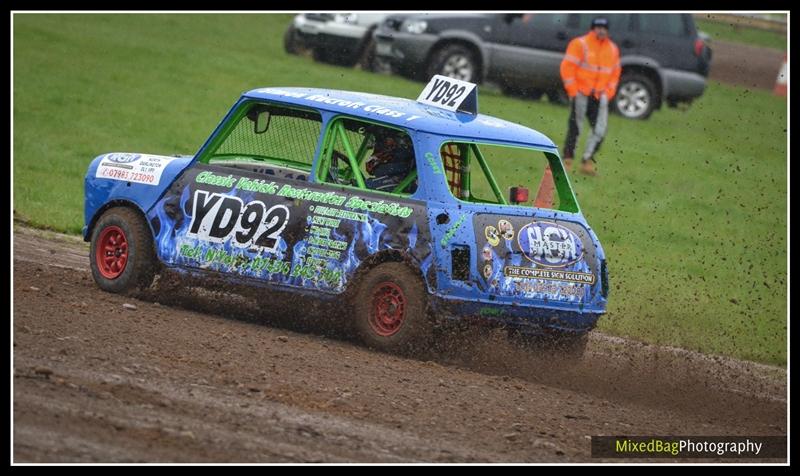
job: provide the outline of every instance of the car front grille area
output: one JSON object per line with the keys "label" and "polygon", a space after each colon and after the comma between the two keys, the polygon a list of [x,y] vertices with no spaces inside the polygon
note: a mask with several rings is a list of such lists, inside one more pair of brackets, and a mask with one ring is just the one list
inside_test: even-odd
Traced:
{"label": "car front grille area", "polygon": [[402,21],[398,19],[391,18],[387,18],[384,22],[384,26],[387,28],[395,31],[399,31]]}

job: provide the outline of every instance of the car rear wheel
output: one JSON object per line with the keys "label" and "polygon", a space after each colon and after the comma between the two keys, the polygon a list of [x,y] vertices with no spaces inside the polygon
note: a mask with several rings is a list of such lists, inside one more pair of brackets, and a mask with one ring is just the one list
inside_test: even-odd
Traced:
{"label": "car rear wheel", "polygon": [[427,350],[427,344],[433,332],[433,327],[427,312],[427,292],[421,279],[405,264],[394,262],[387,262],[370,269],[356,284],[357,288],[352,304],[355,333],[369,347],[384,351],[393,352],[413,353]]}
{"label": "car rear wheel", "polygon": [[448,44],[436,51],[431,58],[428,67],[428,79],[437,74],[472,83],[478,83],[480,75],[479,65],[474,53],[469,49],[461,45],[455,44]]}
{"label": "car rear wheel", "polygon": [[650,78],[642,74],[636,73],[629,73],[622,76],[614,101],[614,110],[626,118],[641,120],[646,119],[651,115],[655,108],[656,102],[656,86]]}
{"label": "car rear wheel", "polygon": [[158,263],[155,252],[151,231],[143,216],[135,210],[123,207],[117,207],[108,210],[99,218],[92,233],[90,255],[90,265],[93,276],[100,288],[106,291],[125,294],[148,287],[154,279]]}

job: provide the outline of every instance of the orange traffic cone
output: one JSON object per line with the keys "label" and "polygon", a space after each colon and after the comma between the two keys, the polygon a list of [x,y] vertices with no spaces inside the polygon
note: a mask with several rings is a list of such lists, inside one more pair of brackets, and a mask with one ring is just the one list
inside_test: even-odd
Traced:
{"label": "orange traffic cone", "polygon": [[553,208],[554,186],[554,181],[551,169],[547,166],[541,179],[538,192],[534,202],[534,207],[541,208]]}
{"label": "orange traffic cone", "polygon": [[787,96],[787,85],[788,79],[787,62],[787,57],[785,54],[783,63],[778,75],[776,81],[773,92],[776,95],[783,96]]}

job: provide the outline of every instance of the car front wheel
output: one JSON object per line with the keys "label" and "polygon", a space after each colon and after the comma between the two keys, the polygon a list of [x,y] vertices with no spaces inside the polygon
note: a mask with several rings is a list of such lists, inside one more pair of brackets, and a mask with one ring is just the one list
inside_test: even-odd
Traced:
{"label": "car front wheel", "polygon": [[292,25],[290,25],[285,32],[283,37],[284,47],[285,52],[289,54],[299,54],[300,50],[299,41],[297,37],[297,32],[296,28]]}
{"label": "car front wheel", "polygon": [[100,288],[106,291],[125,294],[148,287],[154,279],[158,263],[155,252],[151,231],[143,216],[135,210],[123,207],[116,207],[105,211],[94,227],[91,240],[90,265],[93,276]]}
{"label": "car front wheel", "polygon": [[656,103],[656,88],[652,80],[648,77],[644,75],[636,73],[623,75],[621,80],[614,101],[614,108],[618,113],[627,118],[640,120],[648,118],[654,110]]}

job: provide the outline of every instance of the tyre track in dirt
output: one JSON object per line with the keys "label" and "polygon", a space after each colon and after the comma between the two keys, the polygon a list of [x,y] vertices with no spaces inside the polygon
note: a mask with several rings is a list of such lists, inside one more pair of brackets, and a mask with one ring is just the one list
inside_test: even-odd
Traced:
{"label": "tyre track in dirt", "polygon": [[81,239],[17,227],[14,236],[14,458],[16,462],[71,461],[278,462],[322,461],[547,462],[590,461],[590,435],[786,435],[785,369],[634,342],[600,334],[592,337],[584,364],[568,368],[510,345],[501,334],[472,328],[448,337],[448,347],[422,360],[377,353],[316,330],[255,318],[266,310],[244,298],[180,289],[182,307],[159,304],[157,294],[142,301],[99,291],[88,272],[88,247]]}

